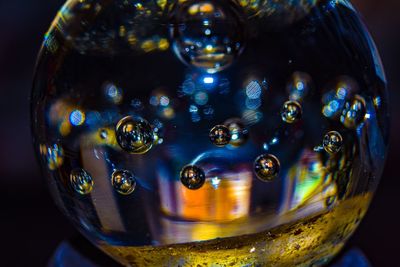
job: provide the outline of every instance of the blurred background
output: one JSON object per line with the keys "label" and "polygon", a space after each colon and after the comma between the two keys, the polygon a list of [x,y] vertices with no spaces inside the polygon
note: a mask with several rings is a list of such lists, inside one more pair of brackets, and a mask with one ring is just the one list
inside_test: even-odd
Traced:
{"label": "blurred background", "polygon": [[[0,0],[0,119],[1,123],[0,138],[0,200],[1,266],[45,266],[58,244],[63,240],[78,235],[54,205],[50,197],[33,153],[33,147],[31,142],[29,112],[30,107],[29,98],[35,61],[44,35],[57,11],[64,1],[60,0]],[[395,136],[400,130],[400,125],[397,121],[400,115],[400,92],[397,88],[400,84],[400,76],[397,71],[400,67],[400,15],[400,0],[352,0],[353,4],[357,7],[374,38],[380,51],[387,75],[391,105],[392,127],[391,143],[388,159],[382,181],[366,217],[357,231],[348,244],[348,248],[358,247],[365,253],[373,266],[399,266],[397,254],[399,246],[400,232],[399,200],[397,196],[400,182],[397,172],[400,148],[400,139]]]}

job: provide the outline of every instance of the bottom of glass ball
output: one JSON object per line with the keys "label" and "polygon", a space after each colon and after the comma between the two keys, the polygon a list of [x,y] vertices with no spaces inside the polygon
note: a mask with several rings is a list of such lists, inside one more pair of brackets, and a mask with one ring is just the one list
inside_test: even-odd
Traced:
{"label": "bottom of glass ball", "polygon": [[[335,207],[328,211],[305,219],[297,220],[295,213],[285,215],[293,218],[286,218],[293,223],[284,224],[260,233],[235,237],[221,238],[205,241],[179,244],[167,246],[147,246],[139,247],[103,244],[98,244],[100,248],[126,266],[222,266],[321,266],[325,264],[339,252],[347,239],[354,231],[367,209],[373,194],[369,193],[362,196],[358,196],[338,203]],[[206,236],[210,229],[215,231],[217,226],[204,224],[201,228],[201,234]],[[219,226],[227,231],[232,225]]]}

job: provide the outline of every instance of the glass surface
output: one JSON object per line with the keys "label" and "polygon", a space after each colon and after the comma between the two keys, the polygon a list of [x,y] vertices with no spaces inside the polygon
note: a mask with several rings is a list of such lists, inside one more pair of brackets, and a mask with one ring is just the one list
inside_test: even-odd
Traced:
{"label": "glass surface", "polygon": [[375,46],[353,7],[348,1],[180,0],[135,1],[125,0],[70,0],[61,9],[47,34],[38,61],[32,95],[32,125],[35,145],[51,191],[58,206],[82,233],[104,251],[126,266],[317,266],[326,264],[342,247],[364,215],[381,175],[387,149],[388,121],[385,75]]}

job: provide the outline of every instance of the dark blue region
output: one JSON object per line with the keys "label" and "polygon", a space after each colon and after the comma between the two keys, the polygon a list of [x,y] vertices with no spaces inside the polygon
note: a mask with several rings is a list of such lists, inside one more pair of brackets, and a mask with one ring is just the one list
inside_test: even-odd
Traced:
{"label": "dark blue region", "polygon": [[73,248],[69,243],[65,242],[64,241],[57,249],[53,257],[50,261],[48,265],[48,267],[67,267],[71,266],[94,267],[98,267],[98,265],[97,265]]}
{"label": "dark blue region", "polygon": [[57,248],[52,257],[49,261],[47,267],[122,267],[112,259],[98,249],[92,244],[88,241],[82,237],[77,237],[77,238],[67,241],[62,242]]}
{"label": "dark blue region", "polygon": [[362,252],[361,250],[357,249],[352,249],[347,252],[344,255],[339,261],[331,266],[332,267],[372,267],[368,260]]}

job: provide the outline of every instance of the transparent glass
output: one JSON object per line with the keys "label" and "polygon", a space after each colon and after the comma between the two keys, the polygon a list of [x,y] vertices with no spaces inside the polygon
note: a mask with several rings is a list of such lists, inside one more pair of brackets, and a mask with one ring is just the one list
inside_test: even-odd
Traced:
{"label": "transparent glass", "polygon": [[77,228],[98,247],[125,266],[323,266],[341,249],[364,215],[381,175],[387,149],[388,119],[385,75],[374,43],[350,3],[346,1],[188,0],[136,0],[70,0],[61,9],[47,34],[38,60],[32,96],[32,125],[35,146],[56,203]]}

